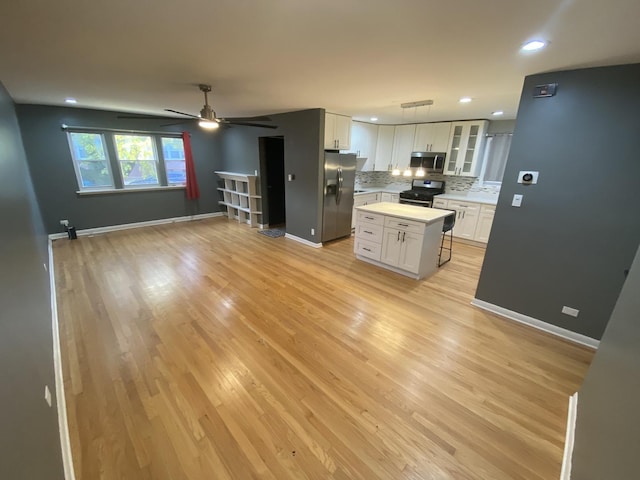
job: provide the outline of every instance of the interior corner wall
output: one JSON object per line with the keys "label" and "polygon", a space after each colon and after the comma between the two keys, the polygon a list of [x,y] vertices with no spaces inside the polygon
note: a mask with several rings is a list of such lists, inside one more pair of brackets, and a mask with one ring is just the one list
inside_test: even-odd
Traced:
{"label": "interior corner wall", "polygon": [[[162,121],[121,119],[117,118],[120,112],[116,112],[67,107],[61,107],[23,104],[16,107],[30,171],[46,229],[48,233],[63,232],[58,220],[67,219],[77,230],[209,213],[219,211],[216,175],[212,172],[221,168],[219,151],[220,143],[218,132],[204,131],[193,122],[169,127],[161,127]],[[196,200],[187,200],[184,189],[101,194],[97,195],[77,195],[78,187],[66,133],[61,129],[62,124],[87,127],[145,131],[190,132],[196,173],[201,197]]]}
{"label": "interior corner wall", "polygon": [[[30,177],[13,101],[0,82],[0,222],[3,226],[0,235],[0,478],[13,480],[60,479],[64,477],[62,465],[57,413],[53,356],[51,298],[48,274],[43,265],[48,265],[47,238]],[[44,398],[45,384],[50,388],[53,398],[53,407],[48,406]]]}
{"label": "interior corner wall", "polygon": [[574,447],[572,458],[571,478],[575,480],[624,479],[637,478],[640,470],[640,436],[638,432],[640,421],[640,334],[640,266],[640,247],[632,266],[596,354],[579,392]]}
{"label": "interior corner wall", "polygon": [[[322,133],[324,129],[324,109],[309,109],[298,111],[269,115],[277,129],[264,129],[252,127],[234,127],[223,131],[221,151],[223,170],[251,174],[256,170],[260,171],[259,144],[258,137],[277,136],[284,136],[284,152],[285,174],[295,175],[294,181],[285,181],[286,232],[314,243],[319,243],[322,236],[322,187],[324,154]],[[262,191],[265,191],[266,184],[262,183]],[[311,228],[315,229],[315,234],[311,235]]]}
{"label": "interior corner wall", "polygon": [[[513,138],[492,229],[476,294],[478,299],[596,339],[601,338],[625,279],[624,271],[630,267],[640,240],[640,190],[636,181],[640,176],[638,117],[640,110],[640,64],[534,74],[525,79]],[[558,82],[557,95],[547,98],[533,98],[534,86]],[[534,185],[517,184],[518,173],[525,170],[539,171],[538,183]],[[560,313],[564,305],[580,310],[577,319]],[[521,208],[510,206],[514,194],[523,194]]]}

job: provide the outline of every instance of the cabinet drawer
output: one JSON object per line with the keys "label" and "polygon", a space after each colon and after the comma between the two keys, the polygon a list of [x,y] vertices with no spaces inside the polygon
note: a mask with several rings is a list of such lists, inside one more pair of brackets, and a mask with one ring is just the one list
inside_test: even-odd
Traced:
{"label": "cabinet drawer", "polygon": [[357,216],[357,223],[368,223],[378,225],[384,225],[384,217],[383,215],[366,212],[358,211]]}
{"label": "cabinet drawer", "polygon": [[354,248],[355,254],[363,256],[375,260],[380,261],[381,253],[381,244],[361,239],[356,237]]}
{"label": "cabinet drawer", "polygon": [[382,243],[383,231],[383,226],[370,223],[358,223],[356,230],[356,237],[365,240],[377,243]]}
{"label": "cabinet drawer", "polygon": [[437,208],[446,209],[448,206],[448,201],[443,199],[434,199],[433,202],[433,208]]}
{"label": "cabinet drawer", "polygon": [[384,226],[389,228],[401,230],[409,232],[414,232],[419,234],[423,234],[425,227],[423,223],[407,220],[401,218],[391,217],[385,217],[385,221]]}

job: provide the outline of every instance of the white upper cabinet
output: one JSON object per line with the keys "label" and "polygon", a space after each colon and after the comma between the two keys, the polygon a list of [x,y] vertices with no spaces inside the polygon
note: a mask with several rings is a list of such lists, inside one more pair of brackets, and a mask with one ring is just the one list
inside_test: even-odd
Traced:
{"label": "white upper cabinet", "polygon": [[392,169],[392,158],[395,130],[396,126],[383,125],[378,126],[378,133],[376,145],[374,171],[388,171]]}
{"label": "white upper cabinet", "polygon": [[350,150],[351,128],[351,117],[343,115],[336,114],[325,112],[325,125],[324,148],[330,150]]}
{"label": "white upper cabinet", "polygon": [[451,122],[441,122],[439,123],[434,123],[418,124],[416,127],[415,138],[413,147],[413,151],[417,151],[424,152],[428,151],[433,152],[447,152],[450,137],[451,127]]}
{"label": "white upper cabinet", "polygon": [[358,161],[358,170],[363,171],[373,171],[376,160],[376,153],[378,134],[378,125],[355,121],[353,121],[351,128],[351,145],[350,152],[355,153],[358,159],[363,159]]}
{"label": "white upper cabinet", "polygon": [[476,177],[480,174],[482,159],[482,147],[488,125],[488,121],[467,121],[465,122],[456,122],[452,123],[444,174],[458,176]]}
{"label": "white upper cabinet", "polygon": [[415,123],[410,125],[397,125],[395,128],[395,132],[393,145],[392,160],[393,167],[404,169],[408,168],[410,163],[411,153],[415,150],[413,150],[416,127]]}

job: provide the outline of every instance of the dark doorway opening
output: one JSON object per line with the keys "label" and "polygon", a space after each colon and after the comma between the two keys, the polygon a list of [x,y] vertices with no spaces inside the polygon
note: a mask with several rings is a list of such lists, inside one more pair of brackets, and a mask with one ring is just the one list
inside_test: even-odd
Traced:
{"label": "dark doorway opening", "polygon": [[284,226],[286,222],[285,199],[285,178],[284,155],[284,138],[280,136],[278,137],[259,137],[260,166],[262,178],[261,184],[263,187],[263,207],[265,215],[265,220],[269,227]]}

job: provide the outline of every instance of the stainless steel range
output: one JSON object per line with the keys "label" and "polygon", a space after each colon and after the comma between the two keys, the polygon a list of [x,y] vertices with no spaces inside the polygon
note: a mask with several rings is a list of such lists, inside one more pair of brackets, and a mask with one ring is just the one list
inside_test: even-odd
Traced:
{"label": "stainless steel range", "polygon": [[436,195],[444,193],[445,189],[445,182],[425,179],[414,179],[412,182],[412,189],[404,191],[399,194],[401,204],[407,204],[425,207],[432,207],[433,197]]}

